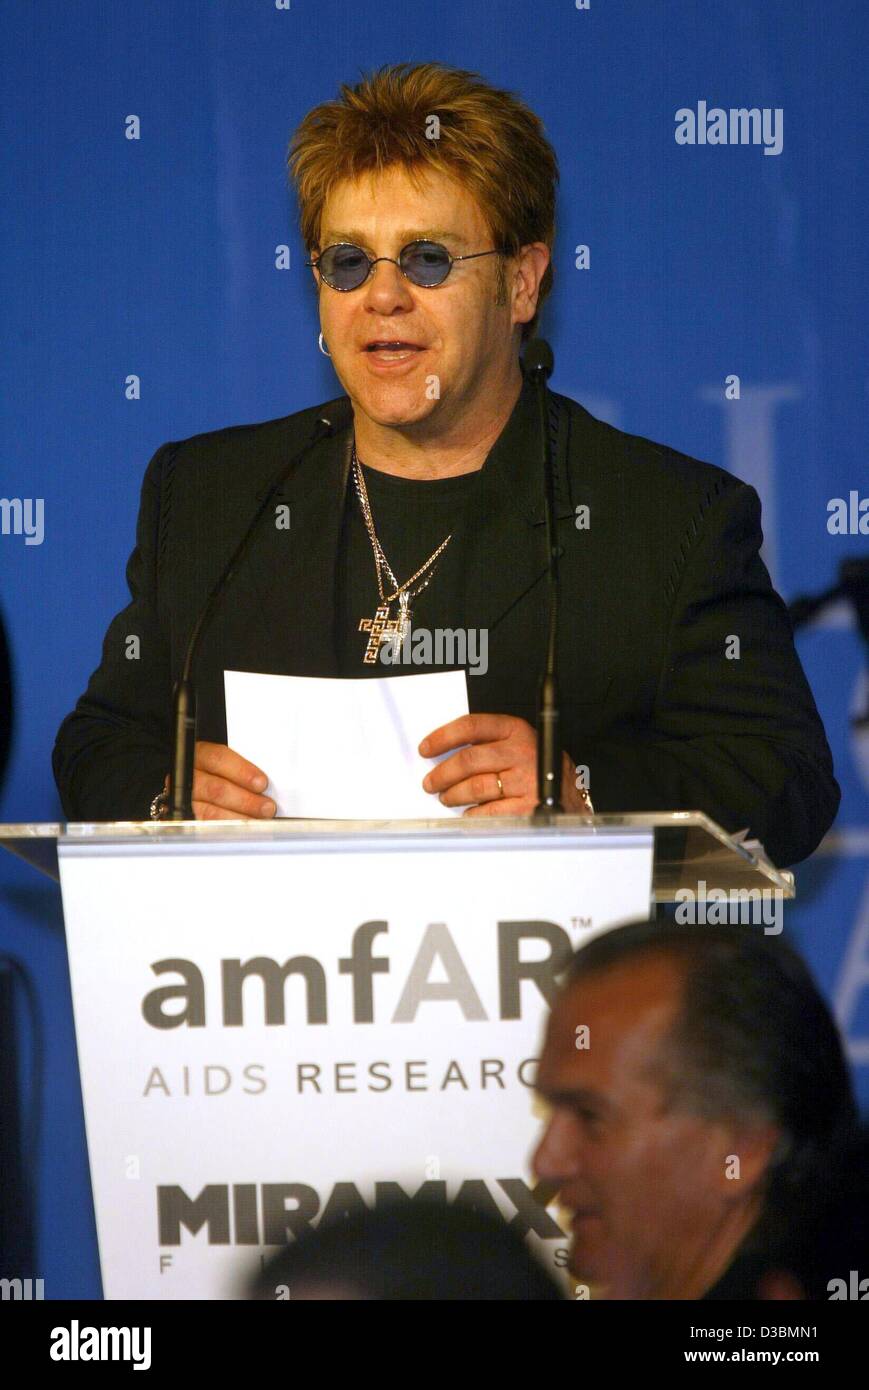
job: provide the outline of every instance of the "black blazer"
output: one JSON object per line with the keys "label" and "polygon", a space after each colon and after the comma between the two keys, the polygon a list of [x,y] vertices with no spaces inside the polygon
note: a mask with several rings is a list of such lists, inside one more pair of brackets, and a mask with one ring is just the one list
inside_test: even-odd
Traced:
{"label": "black blazer", "polygon": [[[810,854],[834,820],[840,796],[824,731],[794,647],[790,620],[761,559],[760,504],[755,490],[723,470],[597,421],[579,403],[550,392],[550,415],[555,445],[561,595],[560,642],[562,742],[576,763],[587,764],[596,811],[704,810],[730,832],[748,826],[780,866]],[[99,668],[58,734],[52,762],[66,815],[77,820],[144,818],[169,766],[172,690],[194,622],[214,581],[272,481],[312,433],[318,416],[332,413],[341,427],[299,463],[279,499],[290,506],[290,528],[280,530],[269,517],[205,633],[196,669],[200,738],[226,742],[223,668],[317,676],[337,675],[333,625],[336,558],[349,472],[352,416],[345,397],[280,419],[211,432],[160,447],[145,473],[136,543],[126,571],[132,602],[110,623]],[[467,677],[470,709],[515,714],[533,723],[547,628],[547,570],[538,420],[528,382],[482,470],[478,509],[466,522],[464,545],[447,548],[440,566],[461,565],[464,609],[452,626],[489,629],[489,672]],[[589,527],[578,529],[576,507],[589,507]],[[727,643],[739,638],[739,659],[727,659]]]}

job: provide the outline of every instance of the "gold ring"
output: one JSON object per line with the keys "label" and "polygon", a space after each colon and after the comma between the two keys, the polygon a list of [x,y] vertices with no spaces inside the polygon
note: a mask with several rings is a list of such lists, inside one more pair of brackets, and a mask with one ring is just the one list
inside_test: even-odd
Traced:
{"label": "gold ring", "polygon": [[505,794],[503,784],[500,777],[496,773],[496,781],[498,786],[499,792],[499,799],[504,798]]}

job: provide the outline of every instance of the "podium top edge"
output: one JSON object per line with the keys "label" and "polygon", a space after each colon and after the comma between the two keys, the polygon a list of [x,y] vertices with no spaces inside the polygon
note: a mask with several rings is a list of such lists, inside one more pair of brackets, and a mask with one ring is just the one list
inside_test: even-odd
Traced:
{"label": "podium top edge", "polygon": [[653,833],[655,849],[655,895],[658,901],[671,901],[682,877],[680,869],[688,864],[700,875],[725,873],[730,884],[753,883],[775,888],[788,898],[795,896],[793,874],[774,867],[757,841],[744,842],[744,833],[731,836],[700,810],[671,812],[603,813],[594,816],[559,814],[540,821],[534,817],[457,817],[410,820],[361,820],[281,819],[264,823],[251,821],[139,821],[0,824],[0,849],[6,849],[54,878],[58,876],[58,850],[74,852],[76,847],[134,852],[153,845],[173,852],[216,846],[263,850],[306,843],[322,846],[347,837],[376,846],[403,844],[429,848],[443,844],[517,842],[538,839],[551,848],[561,835],[587,840],[611,841],[623,835]]}
{"label": "podium top edge", "polygon": [[263,822],[247,820],[191,821],[133,821],[0,823],[0,840],[54,839],[69,842],[116,842],[147,839],[236,840],[269,840],[315,834],[331,836],[353,833],[395,835],[428,833],[488,836],[533,831],[621,829],[627,830],[672,828],[705,830],[724,844],[752,858],[752,854],[701,811],[635,813],[604,813],[596,815],[557,814],[540,821],[532,815],[520,817],[441,817],[430,819],[319,819],[285,818]]}

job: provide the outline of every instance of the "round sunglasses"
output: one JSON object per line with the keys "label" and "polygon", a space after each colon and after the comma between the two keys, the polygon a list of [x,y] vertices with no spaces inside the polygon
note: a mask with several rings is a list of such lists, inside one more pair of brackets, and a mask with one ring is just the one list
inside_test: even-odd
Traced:
{"label": "round sunglasses", "polygon": [[344,243],[334,244],[324,249],[317,258],[306,262],[307,266],[317,268],[324,282],[332,289],[345,292],[360,288],[380,261],[387,261],[398,266],[404,276],[416,286],[433,289],[443,283],[456,262],[497,254],[507,254],[498,249],[452,257],[446,247],[432,241],[420,240],[407,244],[400,252],[398,258],[381,257],[371,258],[360,246]]}

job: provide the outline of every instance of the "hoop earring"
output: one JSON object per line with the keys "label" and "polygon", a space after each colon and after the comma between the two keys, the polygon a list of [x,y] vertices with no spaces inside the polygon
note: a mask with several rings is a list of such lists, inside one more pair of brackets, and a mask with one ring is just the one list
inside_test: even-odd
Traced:
{"label": "hoop earring", "polygon": [[324,342],[323,333],[320,331],[318,339],[318,346],[321,353],[328,357],[332,356],[324,346]]}

